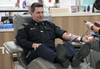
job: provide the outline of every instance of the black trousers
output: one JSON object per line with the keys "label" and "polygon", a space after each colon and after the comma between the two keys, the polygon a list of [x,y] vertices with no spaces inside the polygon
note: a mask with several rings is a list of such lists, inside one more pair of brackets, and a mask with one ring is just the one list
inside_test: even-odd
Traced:
{"label": "black trousers", "polygon": [[[38,57],[41,57],[48,60],[52,62],[54,62],[54,60],[56,56],[56,51],[54,51],[50,48],[46,46],[43,44],[44,45],[40,45],[36,50],[32,50],[28,58],[28,63],[29,63],[34,59]],[[70,62],[73,56],[76,52],[76,49],[69,43],[64,43],[63,45],[66,49],[66,57],[67,57]]]}

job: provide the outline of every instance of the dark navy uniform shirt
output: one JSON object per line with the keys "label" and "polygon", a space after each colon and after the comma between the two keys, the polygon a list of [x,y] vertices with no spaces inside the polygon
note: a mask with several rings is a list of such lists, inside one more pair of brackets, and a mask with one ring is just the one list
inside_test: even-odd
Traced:
{"label": "dark navy uniform shirt", "polygon": [[[41,39],[39,27],[39,25],[37,24],[40,24],[35,21],[33,19],[32,21],[28,23],[24,23],[23,25],[19,27],[16,38],[16,40],[18,44],[19,45],[24,49],[30,50],[33,49],[32,46],[33,43],[41,43],[42,42]],[[54,50],[55,46],[55,38],[61,38],[62,40],[62,36],[65,31],[66,33],[66,31],[61,29],[53,23],[52,23],[48,21],[43,21],[42,24],[44,27],[45,32],[44,30],[47,39],[48,47],[49,47]]]}

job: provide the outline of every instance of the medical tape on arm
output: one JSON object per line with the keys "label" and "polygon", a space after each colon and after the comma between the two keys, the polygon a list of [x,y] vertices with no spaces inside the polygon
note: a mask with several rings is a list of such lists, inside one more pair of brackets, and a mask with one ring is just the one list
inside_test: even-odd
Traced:
{"label": "medical tape on arm", "polygon": [[70,40],[70,37],[74,36],[72,35],[74,34],[68,33],[69,38],[67,39]]}
{"label": "medical tape on arm", "polygon": [[81,36],[79,36],[76,38],[80,41],[81,40]]}

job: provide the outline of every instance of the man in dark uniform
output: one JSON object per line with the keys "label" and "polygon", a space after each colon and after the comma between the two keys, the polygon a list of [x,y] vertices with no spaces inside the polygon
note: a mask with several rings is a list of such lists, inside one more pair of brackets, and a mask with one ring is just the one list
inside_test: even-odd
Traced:
{"label": "man in dark uniform", "polygon": [[[32,21],[28,23],[24,23],[23,25],[19,27],[16,38],[16,40],[18,44],[19,45],[27,52],[27,56],[26,57],[29,63],[34,59],[38,57],[41,57],[55,63],[57,62],[61,63],[64,67],[68,67],[70,62],[71,62],[72,65],[76,67],[76,66],[80,66],[79,65],[84,58],[89,54],[90,48],[91,46],[89,42],[93,42],[94,40],[94,38],[91,38],[91,40],[88,40],[89,37],[92,37],[90,36],[82,37],[67,33],[67,31],[60,29],[61,28],[57,26],[53,23],[47,21],[43,21],[44,17],[43,5],[39,3],[33,3],[30,8],[30,13],[33,19]],[[86,42],[80,49],[77,53],[76,49],[69,43],[62,44],[58,44],[55,48],[55,38],[59,38],[65,40],[73,40],[71,39],[76,38],[75,41],[81,41]]]}

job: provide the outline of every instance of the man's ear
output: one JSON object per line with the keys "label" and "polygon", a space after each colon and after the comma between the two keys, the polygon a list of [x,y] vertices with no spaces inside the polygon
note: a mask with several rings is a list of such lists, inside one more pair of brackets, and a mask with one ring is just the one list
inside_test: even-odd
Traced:
{"label": "man's ear", "polygon": [[32,12],[30,10],[30,14],[32,17]]}

